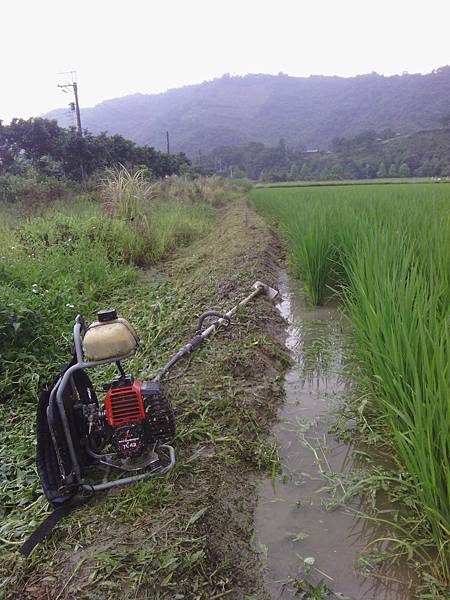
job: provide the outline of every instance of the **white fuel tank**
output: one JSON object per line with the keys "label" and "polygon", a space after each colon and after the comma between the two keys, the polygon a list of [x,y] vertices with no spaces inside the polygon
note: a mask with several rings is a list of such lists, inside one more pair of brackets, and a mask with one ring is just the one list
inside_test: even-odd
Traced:
{"label": "white fuel tank", "polygon": [[96,361],[105,360],[117,357],[120,358],[136,350],[139,341],[135,330],[126,319],[118,317],[115,309],[105,309],[97,313],[98,320],[90,324],[83,338],[83,350],[86,358],[92,361]]}

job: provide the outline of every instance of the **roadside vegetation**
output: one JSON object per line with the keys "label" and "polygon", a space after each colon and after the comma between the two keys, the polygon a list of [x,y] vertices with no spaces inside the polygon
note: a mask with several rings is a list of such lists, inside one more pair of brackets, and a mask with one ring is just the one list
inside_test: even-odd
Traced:
{"label": "roadside vegetation", "polygon": [[[449,576],[450,472],[449,458],[450,454],[448,381],[449,369],[448,293],[449,275],[449,193],[446,186],[417,185],[375,186],[333,188],[257,189],[252,192],[253,202],[260,211],[278,224],[287,241],[292,272],[303,280],[312,304],[323,304],[335,295],[340,300],[351,324],[351,373],[359,389],[354,406],[366,442],[375,444],[378,450],[396,464],[394,478],[412,483],[407,488],[414,497],[402,496],[403,506],[416,513],[414,521],[398,519],[399,542],[391,540],[399,553],[428,559],[433,576],[444,585]],[[393,485],[386,479],[386,487]]]}
{"label": "roadside vegetation", "polygon": [[70,201],[55,202],[48,206],[38,206],[33,213],[23,212],[16,206],[3,206],[0,230],[1,263],[0,304],[0,353],[2,357],[2,371],[0,395],[4,401],[12,398],[31,399],[66,342],[67,326],[77,312],[91,314],[101,298],[126,285],[132,285],[139,273],[136,266],[149,266],[175,248],[188,243],[206,231],[214,217],[212,207],[205,203],[184,202],[174,198],[169,202],[161,203],[157,191],[158,185],[145,180],[141,172],[131,174],[123,168],[112,173],[104,179],[101,194],[106,204],[102,205],[90,195],[81,195]]}
{"label": "roadside vegetation", "polygon": [[[4,401],[12,398],[31,399],[67,344],[67,327],[77,313],[92,314],[101,299],[126,285],[132,286],[139,275],[139,268],[149,267],[181,246],[189,244],[208,230],[215,218],[215,209],[240,193],[239,185],[222,183],[219,178],[190,180],[176,177],[161,181],[148,180],[144,170],[130,172],[122,167],[106,172],[98,194],[81,194],[72,199],[36,205],[32,209],[10,203],[1,205],[0,242],[0,346],[1,364],[0,397]],[[192,193],[193,187],[200,192],[198,196]]]}

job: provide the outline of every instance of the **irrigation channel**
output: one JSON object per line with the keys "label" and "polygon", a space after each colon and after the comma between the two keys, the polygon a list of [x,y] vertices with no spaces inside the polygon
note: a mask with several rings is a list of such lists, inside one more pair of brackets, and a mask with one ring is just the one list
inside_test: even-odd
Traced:
{"label": "irrigation channel", "polygon": [[273,599],[288,600],[296,598],[293,580],[303,580],[314,585],[325,585],[336,594],[324,594],[323,598],[351,598],[355,600],[412,600],[413,575],[405,565],[395,565],[382,574],[372,572],[358,560],[367,545],[383,533],[374,530],[367,520],[355,513],[364,510],[363,498],[355,497],[346,505],[334,504],[333,484],[339,486],[339,474],[348,474],[361,467],[358,449],[352,444],[343,443],[330,432],[338,411],[351,391],[343,375],[343,346],[345,339],[345,323],[337,308],[332,306],[308,308],[299,283],[289,279],[284,270],[280,277],[281,302],[278,307],[288,324],[286,343],[294,361],[285,378],[285,402],[279,413],[279,421],[273,430],[278,442],[282,471],[276,478],[269,478],[260,482],[258,503],[255,516],[255,545],[264,560],[267,587]]}

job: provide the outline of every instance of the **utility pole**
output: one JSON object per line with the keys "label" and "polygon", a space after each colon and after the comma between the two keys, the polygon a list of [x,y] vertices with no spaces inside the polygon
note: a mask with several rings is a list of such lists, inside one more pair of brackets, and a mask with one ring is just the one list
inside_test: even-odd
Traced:
{"label": "utility pole", "polygon": [[[76,78],[76,71],[70,71],[58,73],[58,75],[67,75],[71,77],[71,82],[60,84],[57,86],[62,89],[63,92],[67,93],[66,88],[72,88],[73,93],[75,102],[70,102],[71,110],[75,109],[78,135],[81,137],[83,136],[82,129],[80,111],[78,95],[78,90]],[[84,181],[86,176],[86,172],[84,162],[81,154],[80,159],[80,168],[81,180]]]}
{"label": "utility pole", "polygon": [[77,83],[75,80],[72,85],[75,99],[76,118],[77,120],[77,128],[80,135],[82,135],[82,131],[81,120],[79,103],[78,96],[78,92]]}
{"label": "utility pole", "polygon": [[166,135],[167,149],[167,155],[170,156],[170,144],[169,135],[169,131],[166,131]]}
{"label": "utility pole", "polygon": [[70,75],[72,80],[70,83],[64,84],[58,84],[58,87],[63,89],[63,91],[66,91],[65,88],[71,87],[74,95],[75,104],[75,109],[77,125],[77,129],[80,136],[82,136],[82,131],[80,110],[79,103],[78,94],[78,90],[76,78],[76,71],[70,71],[66,72],[58,73],[58,75]]}

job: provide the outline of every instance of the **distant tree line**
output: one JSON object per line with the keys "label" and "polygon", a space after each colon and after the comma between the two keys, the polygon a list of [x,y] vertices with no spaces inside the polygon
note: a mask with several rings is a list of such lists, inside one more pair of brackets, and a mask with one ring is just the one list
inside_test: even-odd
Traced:
{"label": "distant tree line", "polygon": [[332,143],[332,149],[328,151],[308,150],[303,147],[289,148],[282,138],[276,147],[266,146],[260,142],[237,146],[220,147],[203,157],[202,166],[214,172],[235,177],[247,177],[253,180],[272,181],[363,179],[405,177],[450,177],[450,129],[447,125],[447,120],[442,119],[444,128],[400,135],[389,129],[378,132],[370,130],[364,131],[353,137],[336,137]]}
{"label": "distant tree line", "polygon": [[129,167],[140,166],[146,167],[154,177],[164,177],[165,175],[178,174],[189,168],[190,162],[184,154],[167,155],[148,146],[139,146],[119,135],[110,136],[105,133],[94,135],[85,130],[81,136],[75,128],[66,129],[59,126],[56,121],[42,118],[31,118],[27,120],[21,119],[13,119],[10,125],[4,125],[0,120],[0,174],[22,175],[31,168],[40,175],[58,178],[65,178],[76,181],[81,181],[97,172],[120,163]]}

